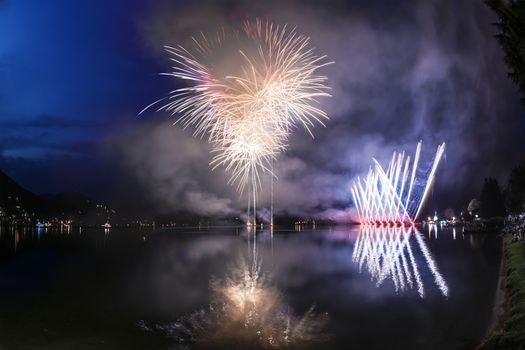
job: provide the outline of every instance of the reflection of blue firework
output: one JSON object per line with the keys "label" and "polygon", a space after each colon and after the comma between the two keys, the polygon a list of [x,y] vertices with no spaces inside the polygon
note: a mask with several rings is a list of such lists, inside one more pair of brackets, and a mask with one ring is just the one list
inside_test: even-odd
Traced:
{"label": "reflection of blue firework", "polygon": [[374,163],[370,168],[368,173],[363,179],[359,178],[355,181],[351,189],[355,205],[362,222],[378,222],[399,223],[416,221],[433,182],[437,168],[443,156],[445,148],[445,142],[438,147],[432,166],[418,168],[422,142],[420,141],[417,146],[415,155],[413,160],[403,152],[399,153],[394,153],[387,169],[383,168],[376,159],[372,159]]}
{"label": "reflection of blue firework", "polygon": [[425,296],[424,284],[421,275],[421,267],[416,263],[417,247],[423,257],[426,266],[431,273],[438,288],[443,296],[448,296],[448,287],[422,237],[415,227],[411,226],[405,227],[393,227],[385,226],[377,227],[366,225],[361,229],[357,238],[352,256],[353,262],[357,264],[361,272],[363,266],[370,274],[378,287],[387,279],[392,279],[396,292],[416,288],[421,297]]}

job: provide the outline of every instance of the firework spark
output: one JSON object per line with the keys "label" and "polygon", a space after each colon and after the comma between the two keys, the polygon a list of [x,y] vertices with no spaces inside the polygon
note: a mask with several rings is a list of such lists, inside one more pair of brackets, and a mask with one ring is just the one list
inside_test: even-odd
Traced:
{"label": "firework spark", "polygon": [[404,152],[398,154],[394,153],[386,172],[376,159],[373,165],[364,179],[358,178],[354,183],[351,190],[358,213],[363,223],[414,223],[417,219],[424,204],[434,180],[435,174],[445,151],[445,142],[438,147],[432,166],[423,178],[418,178],[417,174],[422,142],[420,141],[417,146],[411,172],[410,170],[411,160],[409,156],[405,158]]}
{"label": "firework spark", "polygon": [[311,47],[309,38],[299,34],[293,29],[258,20],[244,23],[240,30],[229,32],[223,29],[214,36],[209,38],[203,35],[194,39],[192,48],[165,46],[174,64],[171,72],[166,75],[188,82],[188,86],[173,91],[166,97],[145,108],[164,102],[158,111],[165,110],[178,117],[175,123],[194,128],[194,136],[208,139],[212,146],[213,158],[210,165],[214,169],[223,165],[231,175],[229,182],[236,185],[239,192],[243,192],[247,184],[251,184],[254,200],[257,189],[261,187],[261,173],[269,173],[274,177],[272,163],[288,146],[288,139],[294,129],[301,127],[313,136],[312,128],[329,118],[319,105],[319,98],[329,96],[326,77],[317,73],[320,68],[332,63],[326,61],[326,56],[317,56]]}

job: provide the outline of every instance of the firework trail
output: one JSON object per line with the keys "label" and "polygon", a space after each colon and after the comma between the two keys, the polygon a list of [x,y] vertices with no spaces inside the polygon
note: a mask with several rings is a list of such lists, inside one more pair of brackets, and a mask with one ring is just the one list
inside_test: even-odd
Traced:
{"label": "firework trail", "polygon": [[329,118],[319,105],[318,98],[330,96],[326,85],[327,77],[316,73],[319,69],[334,62],[326,62],[326,56],[317,56],[311,47],[309,38],[299,34],[293,29],[258,20],[254,22],[247,22],[238,30],[228,32],[223,29],[214,36],[209,38],[203,35],[193,39],[192,48],[165,46],[173,64],[172,71],[163,74],[187,82],[188,86],[170,92],[168,96],[155,102],[146,108],[162,103],[158,111],[164,110],[178,117],[175,124],[193,128],[195,137],[207,138],[212,147],[213,158],[210,164],[213,170],[222,165],[230,174],[229,183],[235,185],[241,194],[250,183],[254,217],[257,191],[261,186],[261,173],[267,173],[276,178],[271,163],[287,148],[290,134],[296,128],[302,127],[313,137],[312,129],[317,125],[321,125]]}

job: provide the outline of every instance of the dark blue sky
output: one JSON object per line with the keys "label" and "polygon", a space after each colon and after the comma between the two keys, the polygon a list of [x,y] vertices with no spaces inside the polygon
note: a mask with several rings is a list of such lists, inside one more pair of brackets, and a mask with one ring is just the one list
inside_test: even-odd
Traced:
{"label": "dark blue sky", "polygon": [[85,181],[84,173],[94,174],[106,170],[100,148],[101,140],[112,137],[122,123],[127,123],[145,105],[165,91],[156,75],[161,69],[143,47],[138,25],[139,15],[148,6],[142,6],[143,1],[110,1],[106,2],[57,0],[46,2],[36,1],[4,1],[0,8],[0,154],[2,167],[17,180],[37,192],[52,192],[64,190],[82,190],[96,181]]}
{"label": "dark blue sky", "polygon": [[239,198],[222,180],[222,174],[208,169],[209,153],[206,143],[192,140],[191,133],[172,127],[165,115],[152,112],[136,117],[143,107],[162,97],[178,83],[157,74],[169,70],[168,60],[159,49],[165,44],[187,43],[189,38],[200,31],[212,32],[222,25],[237,25],[240,20],[260,17],[297,26],[299,31],[312,37],[312,44],[337,62],[325,71],[333,88],[333,96],[325,105],[331,119],[326,129],[317,129],[315,142],[299,131],[291,140],[291,147],[278,163],[283,207],[296,207],[305,212],[350,206],[348,183],[367,169],[373,156],[385,161],[396,148],[412,152],[419,138],[432,150],[442,141],[447,141],[447,158],[438,177],[436,192],[442,206],[459,206],[478,193],[484,176],[495,176],[504,182],[509,170],[525,153],[520,137],[525,131],[525,114],[515,88],[506,76],[501,50],[493,38],[495,15],[478,0],[448,2],[428,0],[380,1],[263,1],[236,0],[170,1],[152,0],[74,1],[0,0],[0,168],[30,190],[40,193],[78,191],[106,200],[129,199],[129,193],[140,194],[164,207],[204,209],[210,212],[229,212]]}

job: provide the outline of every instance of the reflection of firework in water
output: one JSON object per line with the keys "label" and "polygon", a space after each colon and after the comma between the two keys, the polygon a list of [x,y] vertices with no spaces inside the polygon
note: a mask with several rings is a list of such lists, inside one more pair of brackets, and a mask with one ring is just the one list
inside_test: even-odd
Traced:
{"label": "reflection of firework in water", "polygon": [[445,143],[441,144],[438,148],[432,165],[426,174],[418,174],[418,166],[421,149],[421,140],[418,144],[412,166],[410,156],[406,157],[404,152],[398,154],[394,153],[386,171],[374,158],[374,164],[370,169],[366,177],[362,179],[358,178],[354,183],[351,190],[356,208],[363,223],[376,223],[380,222],[395,223],[415,222],[418,217],[433,183],[436,171],[444,153]]}
{"label": "reflection of firework in water", "polygon": [[286,148],[289,135],[292,129],[302,125],[311,135],[314,124],[320,124],[328,117],[317,105],[319,97],[329,96],[325,83],[327,78],[316,73],[318,69],[328,64],[324,62],[325,56],[316,56],[310,47],[309,38],[281,26],[256,21],[246,22],[240,30],[229,33],[223,30],[210,39],[203,35],[193,41],[193,47],[189,49],[179,46],[166,48],[174,64],[171,72],[165,74],[191,83],[191,85],[171,92],[167,98],[155,102],[169,101],[159,108],[180,116],[176,122],[186,127],[191,126],[195,128],[194,136],[207,136],[213,148],[214,156],[211,164],[214,168],[221,165],[231,172],[230,182],[235,183],[241,192],[248,182],[260,187],[260,171],[271,172],[271,162]]}
{"label": "reflection of firework in water", "polygon": [[378,287],[387,279],[392,279],[396,292],[403,291],[416,287],[419,295],[424,298],[425,291],[420,269],[416,262],[416,249],[412,250],[411,238],[414,237],[421,254],[442,295],[447,297],[449,292],[447,284],[437,267],[421,235],[415,227],[390,227],[386,226],[376,227],[367,225],[360,229],[351,260],[358,264],[360,270],[364,267],[368,270]]}
{"label": "reflection of firework in water", "polygon": [[256,261],[251,268],[242,261],[237,268],[233,269],[231,275],[223,279],[212,279],[210,284],[213,296],[209,308],[201,310],[170,324],[151,327],[143,323],[139,324],[142,329],[161,331],[174,339],[181,345],[191,345],[198,348],[228,348],[234,344],[234,348],[244,349],[261,348],[259,349],[292,347],[297,348],[306,348],[324,341],[328,338],[325,327],[328,321],[328,314],[316,314],[313,306],[302,316],[295,315],[289,306],[283,302],[282,295],[270,282],[261,271],[260,261]]}

